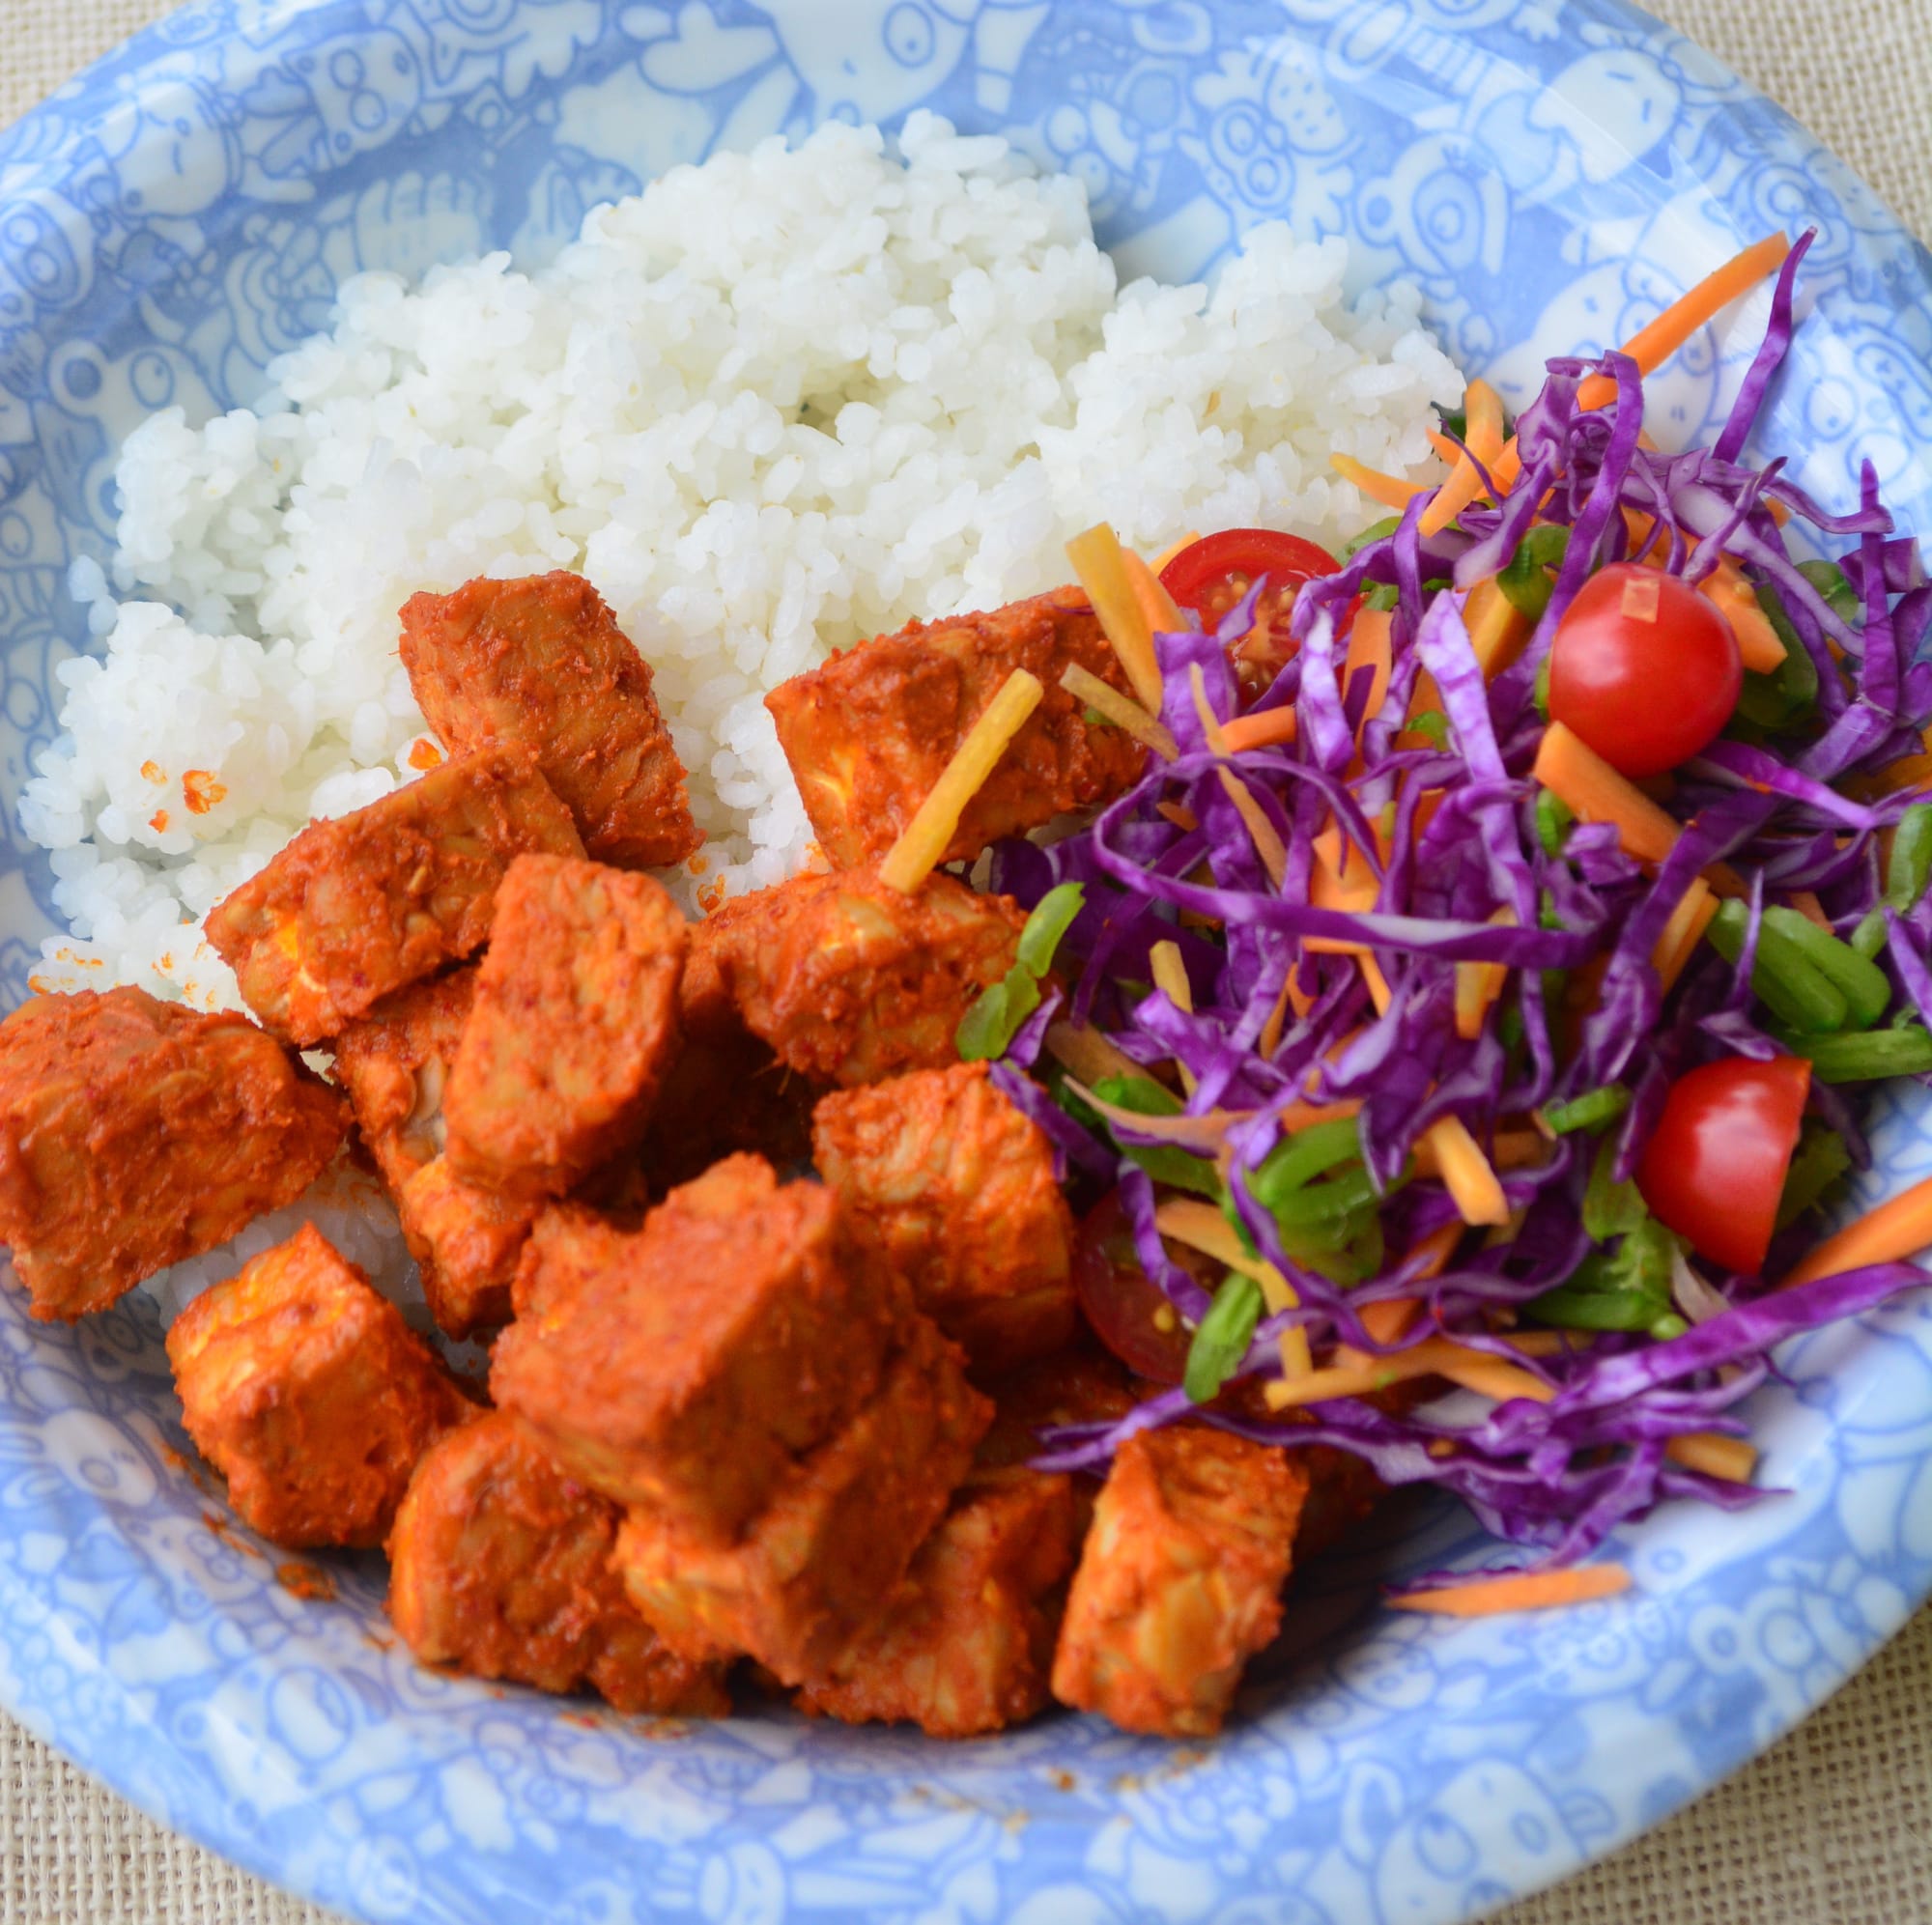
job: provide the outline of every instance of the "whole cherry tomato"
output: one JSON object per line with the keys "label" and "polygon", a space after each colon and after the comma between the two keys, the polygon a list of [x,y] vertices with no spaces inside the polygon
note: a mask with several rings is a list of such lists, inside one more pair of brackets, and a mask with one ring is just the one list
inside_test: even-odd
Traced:
{"label": "whole cherry tomato", "polygon": [[1765,1261],[1808,1091],[1811,1064],[1803,1058],[1784,1057],[1764,1062],[1735,1057],[1690,1070],[1674,1083],[1637,1171],[1638,1188],[1654,1215],[1710,1260],[1739,1273],[1757,1274]]}
{"label": "whole cherry tomato", "polygon": [[1192,1337],[1162,1293],[1149,1279],[1137,1259],[1131,1227],[1117,1190],[1111,1192],[1080,1222],[1073,1259],[1074,1285],[1080,1305],[1093,1329],[1109,1350],[1137,1374],[1168,1385],[1181,1381]]}
{"label": "whole cherry tomato", "polygon": [[1269,681],[1293,651],[1289,623],[1297,591],[1308,580],[1336,573],[1341,564],[1321,546],[1293,535],[1264,528],[1236,528],[1207,536],[1178,552],[1160,572],[1160,580],[1179,607],[1195,610],[1208,632],[1238,604],[1258,577],[1265,575],[1268,581],[1256,608],[1254,627],[1238,652],[1249,678]]}
{"label": "whole cherry tomato", "polygon": [[1742,685],[1742,660],[1734,634],[1724,616],[1701,594],[1674,577],[1631,562],[1607,566],[1587,580],[1558,624],[1548,658],[1548,712],[1618,771],[1634,778],[1662,774],[1698,753],[1718,736],[1733,714]]}

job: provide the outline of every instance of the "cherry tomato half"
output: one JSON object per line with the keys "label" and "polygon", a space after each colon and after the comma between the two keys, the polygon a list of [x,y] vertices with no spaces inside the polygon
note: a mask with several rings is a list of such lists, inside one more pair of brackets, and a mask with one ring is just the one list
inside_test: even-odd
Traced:
{"label": "cherry tomato half", "polygon": [[1638,1188],[1654,1214],[1708,1259],[1732,1270],[1757,1275],[1765,1260],[1792,1155],[1798,1141],[1812,1067],[1804,1058],[1783,1057],[1763,1062],[1736,1057],[1693,1069],[1674,1082],[1637,1172]]}
{"label": "cherry tomato half", "polygon": [[1558,624],[1549,654],[1548,707],[1551,720],[1563,722],[1616,770],[1634,778],[1662,774],[1698,753],[1716,738],[1733,714],[1742,685],[1741,651],[1728,622],[1708,599],[1676,578],[1632,562],[1608,565],[1587,580]]}
{"label": "cherry tomato half", "polygon": [[1138,1375],[1167,1384],[1179,1383],[1183,1376],[1191,1337],[1158,1288],[1149,1280],[1136,1256],[1131,1227],[1117,1190],[1109,1192],[1080,1222],[1073,1258],[1073,1275],[1077,1298],[1089,1323],[1108,1349]]}
{"label": "cherry tomato half", "polygon": [[1319,545],[1286,533],[1261,528],[1236,528],[1207,536],[1178,552],[1160,572],[1160,581],[1180,608],[1194,609],[1209,632],[1237,605],[1257,578],[1265,575],[1268,580],[1256,609],[1254,627],[1240,650],[1243,665],[1264,681],[1270,680],[1293,652],[1290,620],[1294,600],[1303,582],[1338,572],[1340,563]]}

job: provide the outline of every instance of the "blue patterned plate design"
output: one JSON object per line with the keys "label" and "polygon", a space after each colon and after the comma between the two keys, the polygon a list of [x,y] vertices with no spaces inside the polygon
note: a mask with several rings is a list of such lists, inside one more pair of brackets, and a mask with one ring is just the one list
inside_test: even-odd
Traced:
{"label": "blue patterned plate design", "polygon": [[[267,1877],[367,1922],[1015,1921],[1015,1925],[1449,1925],[1561,1876],[1657,1820],[1751,1756],[1841,1683],[1932,1589],[1932,1298],[1801,1343],[1753,1410],[1778,1497],[1730,1518],[1677,1506],[1624,1539],[1636,1591],[1577,1611],[1454,1625],[1378,1610],[1378,1582],[1481,1549],[1457,1513],[1398,1509],[1296,1592],[1291,1646],[1262,1668],[1220,1743],[1176,1749],[1065,1715],[992,1741],[952,1745],[766,1714],[695,1727],[641,1720],[419,1672],[386,1634],[380,1567],[343,1561],[331,1601],[298,1595],[192,1469],[151,1305],[140,1295],[72,1330],[32,1326],[14,1288],[0,1288],[0,1702],[148,1811]],[[1263,217],[1350,239],[1361,282],[1413,279],[1449,352],[1521,399],[1547,354],[1618,339],[1748,238],[1816,222],[1805,326],[1765,436],[1818,496],[1849,506],[1861,454],[1877,461],[1893,510],[1932,532],[1932,260],[1827,152],[1682,38],[1608,0],[204,0],[137,38],[0,138],[0,753],[9,802],[0,863],[0,996],[16,1003],[49,918],[46,874],[13,811],[30,752],[53,733],[52,671],[86,633],[63,584],[71,558],[107,549],[114,448],[144,410],[179,402],[196,418],[258,393],[268,358],[327,324],[338,281],[365,266],[405,271],[502,245],[531,265],[575,232],[585,210],[680,161],[838,116],[888,124],[925,105],[1079,175],[1122,264],[1177,279],[1214,269]],[[1659,382],[1662,433],[1687,439],[1720,416],[1763,307]],[[1932,1170],[1923,1091],[1883,1099],[1868,1199]]]}

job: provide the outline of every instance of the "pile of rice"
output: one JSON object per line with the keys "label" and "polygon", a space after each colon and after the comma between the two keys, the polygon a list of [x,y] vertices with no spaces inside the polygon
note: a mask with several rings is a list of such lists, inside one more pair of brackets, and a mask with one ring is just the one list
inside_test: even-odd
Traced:
{"label": "pile of rice", "polygon": [[760,696],[830,652],[918,618],[995,606],[1065,580],[1065,538],[1102,519],[1147,552],[1192,529],[1264,523],[1338,543],[1380,512],[1333,475],[1331,452],[1418,476],[1430,466],[1427,404],[1458,402],[1462,379],[1417,324],[1412,295],[1355,309],[1343,299],[1346,245],[1258,228],[1213,288],[1118,284],[1074,179],[1037,175],[999,139],[966,137],[921,114],[891,150],[877,129],[830,125],[791,152],[780,141],[674,171],[633,199],[598,211],[552,268],[526,276],[501,255],[433,272],[417,291],[375,273],[344,286],[336,327],[278,360],[260,405],[195,426],[170,409],[130,435],[117,468],[122,507],[111,575],[85,561],[71,575],[106,654],[62,666],[64,737],[43,755],[20,807],[26,832],[50,851],[72,939],[50,944],[37,982],[49,989],[131,983],[212,1006],[234,1004],[234,980],[192,926],[307,821],[368,805],[435,760],[396,653],[398,608],[414,591],[566,567],[589,576],[652,665],[708,845],[671,881],[689,909],[785,877],[804,858],[810,832]]}

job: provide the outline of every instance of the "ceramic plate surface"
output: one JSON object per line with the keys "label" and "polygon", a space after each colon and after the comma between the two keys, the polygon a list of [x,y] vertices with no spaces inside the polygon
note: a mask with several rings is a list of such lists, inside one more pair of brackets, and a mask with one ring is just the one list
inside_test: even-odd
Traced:
{"label": "ceramic plate surface", "polygon": [[[1763,1747],[1843,1680],[1932,1588],[1932,1298],[1803,1343],[1754,1410],[1780,1497],[1732,1518],[1678,1506],[1625,1537],[1637,1593],[1577,1612],[1453,1626],[1362,1609],[1378,1578],[1479,1549],[1450,1513],[1408,1510],[1296,1594],[1294,1650],[1254,1679],[1223,1741],[1181,1751],[1070,1717],[968,1745],[766,1718],[673,1729],[420,1673],[384,1636],[380,1570],[343,1564],[333,1603],[302,1599],[191,1477],[152,1309],[139,1298],[72,1331],[31,1326],[13,1287],[0,1290],[0,1701],[146,1809],[262,1874],[366,1921],[885,1920],[1224,1921],[1226,1925],[1447,1925],[1562,1875],[1656,1820]],[[553,252],[590,207],[680,161],[838,116],[887,123],[925,104],[1079,174],[1122,264],[1178,278],[1212,269],[1263,217],[1350,238],[1363,283],[1411,277],[1450,352],[1522,399],[1546,355],[1619,338],[1747,238],[1817,222],[1809,316],[1765,437],[1828,503],[1850,505],[1861,455],[1876,460],[1893,509],[1932,530],[1932,262],[1828,153],[1687,42],[1611,0],[837,0],[657,6],[626,0],[227,0],[187,8],[88,72],[0,140],[0,749],[10,801],[52,726],[50,673],[84,634],[63,590],[70,559],[105,551],[115,445],[144,410],[178,402],[198,416],[259,392],[267,359],[326,324],[339,280],[507,246],[526,265]],[[1762,322],[1761,299],[1722,345],[1705,336],[1657,389],[1661,432],[1681,441],[1716,419]],[[0,863],[0,991],[15,1003],[48,918],[46,881],[8,808]],[[1922,1093],[1883,1104],[1871,1195],[1932,1170]]]}

